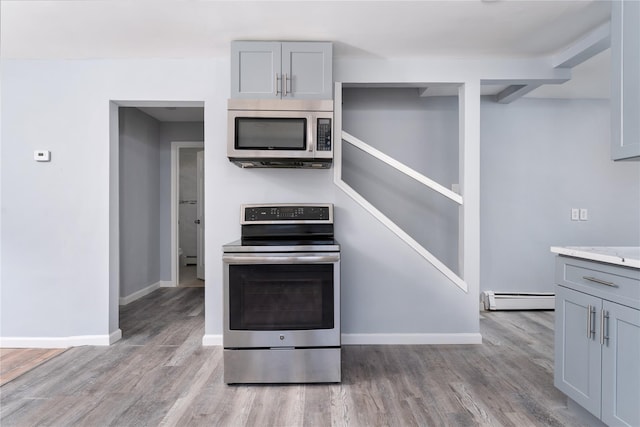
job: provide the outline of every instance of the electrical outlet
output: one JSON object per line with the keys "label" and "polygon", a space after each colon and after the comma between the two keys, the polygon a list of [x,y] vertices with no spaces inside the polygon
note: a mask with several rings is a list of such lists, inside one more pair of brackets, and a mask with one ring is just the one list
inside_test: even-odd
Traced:
{"label": "electrical outlet", "polygon": [[581,208],[579,212],[579,217],[580,221],[587,221],[588,219],[588,209],[584,208]]}
{"label": "electrical outlet", "polygon": [[50,151],[46,150],[38,150],[34,151],[34,160],[38,161],[39,162],[49,162],[51,158],[51,154]]}
{"label": "electrical outlet", "polygon": [[580,219],[579,214],[579,209],[577,208],[572,208],[571,211],[571,220],[573,221],[577,221]]}

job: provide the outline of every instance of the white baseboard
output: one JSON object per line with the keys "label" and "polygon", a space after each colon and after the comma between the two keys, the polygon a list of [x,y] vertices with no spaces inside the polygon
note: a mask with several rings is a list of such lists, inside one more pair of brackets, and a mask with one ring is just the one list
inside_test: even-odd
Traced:
{"label": "white baseboard", "polygon": [[90,335],[63,337],[0,337],[0,347],[5,348],[65,348],[88,345],[93,346],[109,346],[121,338],[122,333],[120,329],[108,335]]}
{"label": "white baseboard", "polygon": [[159,281],[155,283],[137,291],[125,297],[119,297],[119,305],[123,306],[128,304],[151,293],[160,287],[162,282]]}
{"label": "white baseboard", "polygon": [[112,332],[109,336],[109,345],[110,345],[118,341],[122,338],[122,330],[120,329],[115,330],[117,331]]}
{"label": "white baseboard", "polygon": [[215,335],[212,334],[208,335],[204,335],[202,341],[202,345],[205,346],[221,346],[223,343],[222,339],[222,335]]}
{"label": "white baseboard", "polygon": [[177,286],[175,282],[172,280],[168,280],[170,281],[160,281],[160,287],[175,287]]}
{"label": "white baseboard", "polygon": [[394,334],[342,334],[342,345],[407,345],[430,344],[440,345],[447,344],[482,344],[482,337],[480,333],[426,333],[422,334],[402,333]]}

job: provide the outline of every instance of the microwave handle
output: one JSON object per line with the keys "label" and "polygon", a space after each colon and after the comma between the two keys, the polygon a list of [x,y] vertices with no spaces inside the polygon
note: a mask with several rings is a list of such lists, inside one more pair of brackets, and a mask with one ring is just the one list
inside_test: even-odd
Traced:
{"label": "microwave handle", "polygon": [[309,124],[308,129],[308,134],[307,138],[308,142],[308,152],[311,153],[315,152],[317,143],[316,138],[317,140],[317,119],[310,115],[306,117]]}

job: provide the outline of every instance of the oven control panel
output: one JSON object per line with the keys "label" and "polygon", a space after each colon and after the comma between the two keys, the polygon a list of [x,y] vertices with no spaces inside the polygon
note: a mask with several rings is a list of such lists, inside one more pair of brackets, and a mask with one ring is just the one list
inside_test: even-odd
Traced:
{"label": "oven control panel", "polygon": [[241,223],[244,224],[269,223],[279,223],[288,222],[292,223],[301,222],[312,222],[333,223],[333,204],[315,205],[306,204],[294,205],[282,205],[243,205]]}

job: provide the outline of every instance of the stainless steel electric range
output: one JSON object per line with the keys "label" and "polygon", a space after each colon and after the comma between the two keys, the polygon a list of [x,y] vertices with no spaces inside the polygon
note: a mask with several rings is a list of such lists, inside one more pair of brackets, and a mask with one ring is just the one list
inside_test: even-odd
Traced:
{"label": "stainless steel electric range", "polygon": [[241,210],[241,239],[223,246],[223,307],[224,383],[290,383],[341,382],[340,289],[340,247],[334,238],[333,204],[271,204],[267,205],[242,205]]}

